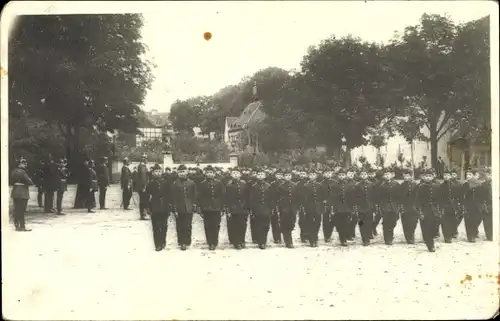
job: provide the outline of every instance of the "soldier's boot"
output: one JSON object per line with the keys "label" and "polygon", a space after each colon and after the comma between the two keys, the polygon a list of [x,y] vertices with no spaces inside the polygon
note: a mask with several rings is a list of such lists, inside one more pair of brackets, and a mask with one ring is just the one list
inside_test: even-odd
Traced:
{"label": "soldier's boot", "polygon": [[266,249],[266,245],[264,244],[260,244],[257,246],[261,249]]}

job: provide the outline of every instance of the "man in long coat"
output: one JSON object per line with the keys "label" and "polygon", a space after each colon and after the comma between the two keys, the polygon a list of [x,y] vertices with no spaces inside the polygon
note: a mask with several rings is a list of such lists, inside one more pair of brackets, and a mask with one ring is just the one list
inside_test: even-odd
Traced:
{"label": "man in long coat", "polygon": [[27,162],[25,158],[21,158],[18,163],[17,168],[12,171],[11,176],[11,181],[13,185],[11,196],[13,200],[14,208],[14,223],[16,231],[30,231],[32,230],[25,227],[25,215],[28,199],[29,201],[29,186],[34,184],[26,172]]}

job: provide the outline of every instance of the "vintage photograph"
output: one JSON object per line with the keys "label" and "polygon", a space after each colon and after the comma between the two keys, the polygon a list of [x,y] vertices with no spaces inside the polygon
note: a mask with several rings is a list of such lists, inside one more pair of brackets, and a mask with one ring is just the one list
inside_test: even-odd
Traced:
{"label": "vintage photograph", "polygon": [[2,295],[3,318],[11,320],[356,320],[488,319],[498,315],[500,276],[498,190],[498,3],[490,1],[261,1],[153,2],[13,1],[4,6],[1,17]]}

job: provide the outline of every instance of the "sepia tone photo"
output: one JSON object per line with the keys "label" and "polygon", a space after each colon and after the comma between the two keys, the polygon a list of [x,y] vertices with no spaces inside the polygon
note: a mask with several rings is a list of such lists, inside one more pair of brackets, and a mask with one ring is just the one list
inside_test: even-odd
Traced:
{"label": "sepia tone photo", "polygon": [[351,320],[488,319],[498,315],[500,275],[498,192],[498,92],[498,7],[494,1],[272,1],[154,2],[12,1],[4,6],[1,17],[2,313],[7,320]]}

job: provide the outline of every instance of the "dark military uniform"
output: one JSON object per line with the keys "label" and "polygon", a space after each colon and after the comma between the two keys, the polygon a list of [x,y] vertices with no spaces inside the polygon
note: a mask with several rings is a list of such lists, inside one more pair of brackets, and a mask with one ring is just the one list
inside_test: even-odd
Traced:
{"label": "dark military uniform", "polygon": [[472,180],[464,183],[462,186],[463,203],[465,211],[464,219],[467,237],[469,242],[474,242],[478,234],[478,228],[481,223],[482,219],[482,210],[483,202],[481,198],[481,185],[477,180]]}
{"label": "dark military uniform", "polygon": [[195,203],[197,197],[197,193],[195,183],[191,180],[187,178],[179,178],[171,185],[172,200],[173,208],[176,215],[176,224],[178,243],[181,246],[190,246],[192,241],[192,222]]}
{"label": "dark military uniform", "polygon": [[319,231],[321,224],[322,215],[324,211],[325,205],[325,194],[321,184],[316,181],[310,181],[305,185],[304,192],[304,196],[305,200],[304,205],[307,228],[308,239],[311,246],[317,246],[318,236]]}
{"label": "dark military uniform", "polygon": [[492,203],[492,184],[491,179],[487,179],[481,184],[480,189],[480,201],[482,205],[483,222],[483,226],[487,240],[489,241],[493,241],[493,229],[492,224],[493,226]]}
{"label": "dark military uniform", "polygon": [[277,191],[278,187],[282,182],[276,179],[268,181],[270,185],[273,190],[273,209],[271,219],[271,229],[273,237],[274,243],[279,244],[281,243],[281,234],[279,214],[278,203],[279,200],[277,196],[278,195]]}
{"label": "dark military uniform", "polygon": [[137,176],[134,182],[136,185],[136,190],[139,195],[139,210],[141,219],[146,219],[146,209],[149,207],[147,194],[145,193],[145,189],[149,178],[147,166],[143,163],[138,165],[137,172]]}
{"label": "dark military uniform", "polygon": [[216,247],[218,244],[221,219],[221,213],[223,206],[223,199],[224,189],[222,184],[218,178],[207,178],[198,184],[198,200],[197,204],[200,208],[203,216],[204,226],[207,244],[211,247]]}
{"label": "dark military uniform", "polygon": [[91,210],[96,207],[96,203],[95,194],[98,190],[97,174],[96,173],[93,167],[92,162],[89,163],[88,172],[88,182],[87,197],[85,205],[89,213],[93,211]]}
{"label": "dark military uniform", "polygon": [[[11,179],[13,186],[11,193],[11,196],[13,200],[14,210],[14,224],[17,231],[31,231],[25,227],[25,215],[28,199],[29,201],[29,186],[34,184],[26,172],[23,168],[17,168],[12,171],[11,175]],[[21,162],[25,162],[22,159]]]}
{"label": "dark military uniform", "polygon": [[128,168],[128,164],[124,164],[121,170],[120,183],[122,191],[122,201],[123,207],[125,210],[129,209],[130,201],[130,200],[132,196],[132,183],[133,185],[132,177],[132,173],[129,167]]}
{"label": "dark military uniform", "polygon": [[62,213],[63,215],[62,208],[62,203],[64,194],[67,190],[67,179],[69,175],[67,168],[63,165],[61,165],[58,169],[58,183],[56,197],[56,203],[57,213],[61,215]]}
{"label": "dark military uniform", "polygon": [[227,223],[228,233],[230,244],[238,248],[245,246],[245,237],[247,228],[247,224],[249,203],[249,186],[242,180],[230,179],[226,185],[224,197],[224,205],[229,214]]}
{"label": "dark military uniform", "polygon": [[372,234],[373,228],[374,202],[374,193],[373,184],[367,179],[362,179],[353,187],[353,199],[355,203],[355,211],[357,215],[360,232],[362,239],[363,245],[369,245]]}
{"label": "dark military uniform", "polygon": [[297,198],[298,198],[296,184],[291,181],[285,181],[277,187],[277,193],[279,212],[280,225],[281,231],[283,235],[283,239],[287,247],[293,247],[292,232],[295,226],[298,209],[298,205]]}
{"label": "dark military uniform", "polygon": [[332,179],[325,179],[322,183],[322,187],[324,192],[325,200],[326,198],[325,209],[323,215],[323,219],[322,223],[323,231],[325,242],[330,242],[333,233],[334,225],[333,201],[335,197],[333,193],[336,182]]}
{"label": "dark military uniform", "polygon": [[107,188],[109,185],[109,169],[106,163],[105,164],[106,159],[105,159],[97,171],[98,182],[99,190],[99,201],[100,209],[105,209],[106,196]]}
{"label": "dark military uniform", "polygon": [[299,179],[296,186],[297,190],[298,198],[297,200],[299,205],[298,222],[300,231],[300,236],[301,242],[305,243],[309,239],[308,232],[308,228],[306,216],[305,208],[304,208],[306,200],[305,199],[305,187],[306,183],[305,179]]}
{"label": "dark military uniform", "polygon": [[404,234],[407,244],[415,244],[415,232],[418,222],[419,218],[419,214],[416,207],[417,198],[417,193],[418,185],[412,180],[408,181],[404,181],[399,187],[399,193],[398,202],[400,206],[401,214],[401,220]]}
{"label": "dark military uniform", "polygon": [[332,202],[333,206],[334,217],[333,218],[335,226],[338,232],[340,242],[342,246],[346,246],[349,235],[349,223],[353,214],[353,205],[354,187],[352,183],[346,180],[339,180],[332,188],[332,194],[334,197]]}
{"label": "dark military uniform", "polygon": [[394,229],[399,219],[399,213],[397,200],[398,190],[400,186],[398,183],[392,180],[388,181],[386,179],[380,186],[378,190],[377,197],[382,217],[383,232],[384,240],[387,245],[391,245],[393,241],[394,235]]}
{"label": "dark military uniform", "polygon": [[420,215],[420,223],[424,241],[429,251],[434,251],[435,226],[437,225],[441,214],[441,210],[439,206],[439,185],[432,181],[428,182],[424,181],[418,186],[417,195],[417,204]]}
{"label": "dark military uniform", "polygon": [[169,214],[164,201],[166,195],[168,195],[168,191],[163,181],[160,177],[156,177],[152,174],[152,179],[147,183],[145,192],[148,198],[148,203],[150,207],[154,243],[157,251],[158,251],[166,247],[166,238],[168,219]]}
{"label": "dark military uniform", "polygon": [[43,188],[45,195],[44,205],[45,213],[49,213],[54,212],[54,195],[58,185],[58,170],[57,166],[53,160],[51,159],[46,165],[44,169],[43,178]]}
{"label": "dark military uniform", "polygon": [[377,173],[377,175],[373,181],[374,195],[374,203],[375,209],[372,234],[374,236],[378,235],[377,228],[382,218],[382,213],[380,209],[380,202],[378,194],[379,194],[381,184],[383,183],[382,178],[381,178],[379,173]]}
{"label": "dark military uniform", "polygon": [[273,208],[273,200],[272,189],[269,183],[263,181],[257,181],[252,187],[250,195],[250,204],[254,221],[255,235],[256,243],[263,249],[267,243],[267,238],[270,226],[270,220]]}
{"label": "dark military uniform", "polygon": [[43,189],[43,175],[45,164],[42,162],[39,167],[38,167],[34,173],[33,178],[34,185],[37,187],[37,199],[38,207],[44,208],[43,207],[43,198],[44,194]]}
{"label": "dark military uniform", "polygon": [[460,184],[452,180],[446,180],[440,184],[439,191],[440,207],[442,211],[442,215],[441,224],[443,236],[446,243],[451,243],[454,233],[456,229],[458,218],[461,214],[461,188]]}

